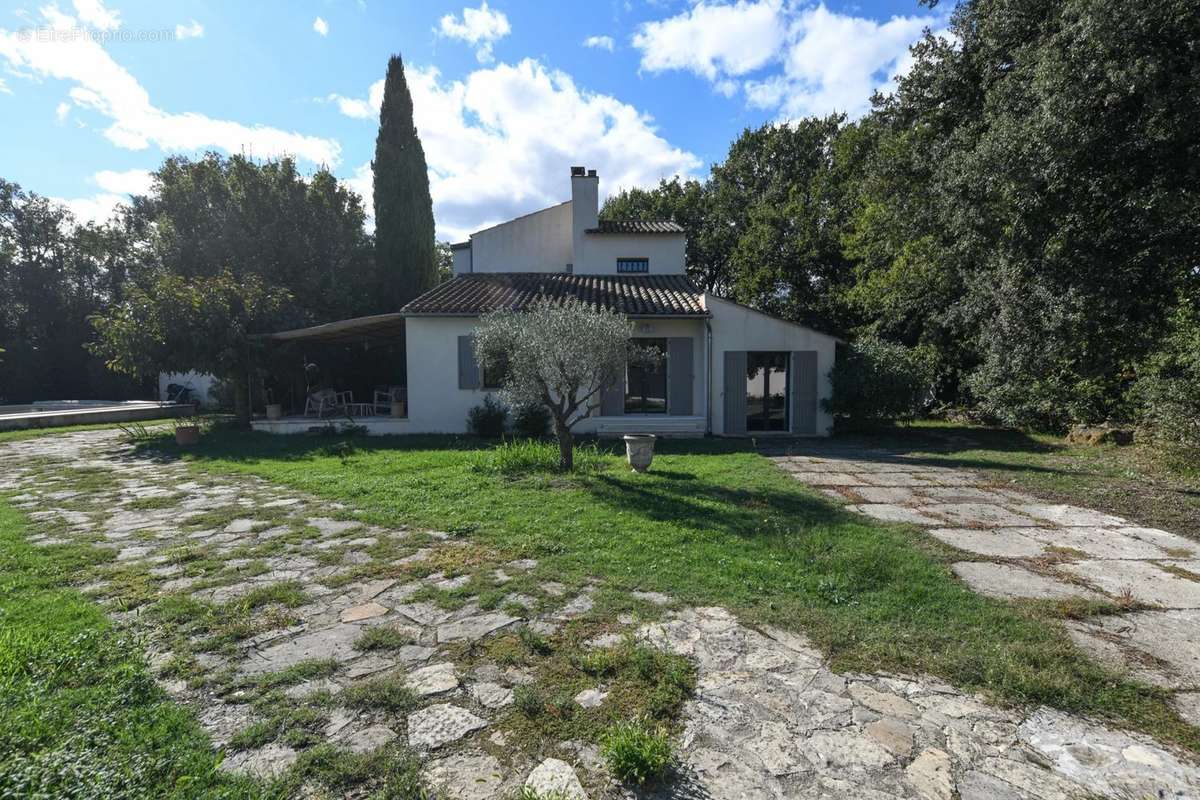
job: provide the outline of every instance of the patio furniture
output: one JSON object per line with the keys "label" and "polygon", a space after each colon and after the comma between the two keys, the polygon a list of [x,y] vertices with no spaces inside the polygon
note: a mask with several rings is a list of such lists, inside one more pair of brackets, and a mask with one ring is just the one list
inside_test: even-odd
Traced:
{"label": "patio furniture", "polygon": [[328,413],[332,413],[344,410],[345,407],[353,402],[352,392],[348,391],[338,392],[332,389],[320,389],[309,394],[306,401],[305,416],[312,416],[323,417]]}
{"label": "patio furniture", "polygon": [[368,416],[375,416],[376,411],[374,403],[351,402],[343,405],[342,409],[349,417]]}
{"label": "patio furniture", "polygon": [[406,387],[399,386],[384,387],[376,388],[374,392],[374,405],[377,413],[392,413],[393,403],[407,403],[407,392]]}

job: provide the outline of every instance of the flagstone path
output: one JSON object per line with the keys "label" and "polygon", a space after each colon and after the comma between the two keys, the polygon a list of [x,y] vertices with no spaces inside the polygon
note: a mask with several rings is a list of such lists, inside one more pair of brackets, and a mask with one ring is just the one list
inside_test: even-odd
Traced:
{"label": "flagstone path", "polygon": [[1200,543],[1167,531],[1139,526],[1121,517],[1071,505],[1047,504],[1025,493],[995,486],[973,470],[934,464],[926,460],[881,451],[816,445],[793,447],[789,454],[774,459],[797,480],[816,487],[851,510],[880,520],[921,525],[934,537],[964,552],[964,560],[952,566],[959,578],[981,593],[1008,599],[1078,599],[1111,601],[1138,609],[1127,613],[1065,622],[1073,640],[1097,659],[1124,670],[1135,678],[1176,691],[1176,707],[1185,718],[1200,726],[1200,574]]}
{"label": "flagstone path", "polygon": [[[137,454],[112,432],[95,431],[51,436],[0,445],[0,492],[32,518],[29,540],[39,546],[83,540],[113,550],[118,569],[91,576],[80,588],[105,605],[116,622],[148,641],[150,662],[165,690],[190,708],[226,756],[223,767],[269,777],[286,771],[304,747],[323,740],[357,753],[406,744],[421,755],[427,780],[451,798],[475,800],[510,796],[523,785],[573,798],[631,797],[609,776],[594,743],[574,740],[520,745],[512,740],[513,689],[531,676],[499,663],[462,660],[464,648],[527,626],[545,635],[591,617],[598,583],[574,592],[544,580],[537,599],[517,595],[489,611],[472,601],[454,611],[417,598],[425,588],[462,586],[461,578],[441,571],[409,574],[406,564],[452,564],[469,544],[443,533],[364,525],[351,509],[244,475],[194,475],[185,465]],[[836,674],[800,633],[750,629],[722,608],[680,608],[669,597],[645,592],[642,600],[671,609],[659,622],[623,617],[612,624],[695,662],[699,676],[696,696],[685,705],[678,777],[656,796],[678,798],[836,798],[953,800],[1057,800],[1076,797],[1199,797],[1200,771],[1192,760],[1141,735],[1115,731],[1050,709],[1001,710],[925,675]],[[153,609],[164,599],[244,604],[251,615],[238,633],[219,640],[164,635]],[[308,714],[308,737],[290,741],[245,738],[273,710],[248,701],[262,680],[287,688],[283,700]],[[401,678],[419,701],[408,714],[359,709],[337,700],[380,676]],[[939,496],[936,502],[909,503],[890,494],[883,517],[943,513],[927,506],[978,504],[1021,517],[1022,528],[1051,529],[1024,519],[1045,520],[1013,498]],[[846,486],[958,488],[954,474],[935,485],[922,470],[911,470],[912,483],[900,483],[877,470],[859,469],[875,479]],[[383,651],[358,649],[364,631],[385,627],[408,643]],[[537,573],[537,561],[524,559],[497,566],[496,581]],[[575,698],[584,708],[605,708],[603,685]],[[129,610],[114,601],[131,587],[144,587],[143,602]],[[382,562],[398,577],[367,577],[361,567]],[[954,530],[972,530],[970,512],[958,509]],[[302,589],[300,605],[259,601],[293,594]],[[1087,527],[1112,528],[1093,518]],[[613,634],[594,645],[611,646]]]}

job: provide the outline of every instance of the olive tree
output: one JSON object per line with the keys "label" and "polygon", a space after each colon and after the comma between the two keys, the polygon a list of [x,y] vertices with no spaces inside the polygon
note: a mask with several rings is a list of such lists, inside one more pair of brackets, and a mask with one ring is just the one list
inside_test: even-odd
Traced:
{"label": "olive tree", "polygon": [[573,428],[599,408],[603,392],[619,380],[628,360],[643,357],[642,349],[631,344],[633,325],[624,315],[610,310],[587,306],[572,298],[562,301],[540,298],[525,312],[502,311],[484,315],[475,333],[474,346],[476,358],[487,369],[504,370],[499,396],[512,408],[541,405],[549,410],[560,449],[560,469],[569,470],[573,467]]}

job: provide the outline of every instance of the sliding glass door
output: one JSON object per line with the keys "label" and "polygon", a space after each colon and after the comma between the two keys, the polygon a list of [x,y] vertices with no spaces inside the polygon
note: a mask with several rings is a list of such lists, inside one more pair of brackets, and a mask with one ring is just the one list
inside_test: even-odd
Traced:
{"label": "sliding glass door", "polygon": [[788,408],[788,368],[789,360],[787,352],[747,352],[746,413],[746,431],[789,431]]}

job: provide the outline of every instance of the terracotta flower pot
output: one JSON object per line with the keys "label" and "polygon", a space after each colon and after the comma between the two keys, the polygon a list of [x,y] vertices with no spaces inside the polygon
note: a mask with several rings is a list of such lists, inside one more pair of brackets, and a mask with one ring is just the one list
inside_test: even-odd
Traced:
{"label": "terracotta flower pot", "polygon": [[266,416],[268,420],[277,420],[281,419],[283,414],[282,409],[282,404],[267,404],[265,408],[266,412]]}
{"label": "terracotta flower pot", "polygon": [[401,418],[407,416],[407,405],[406,401],[393,401],[391,405],[390,413],[392,417]]}
{"label": "terracotta flower pot", "polygon": [[176,441],[179,446],[189,446],[197,444],[200,439],[200,428],[196,425],[188,425],[186,426],[178,426],[175,430],[175,435]]}
{"label": "terracotta flower pot", "polygon": [[656,436],[649,434],[632,434],[623,436],[626,446],[628,463],[635,472],[645,472],[650,466],[653,458]]}

